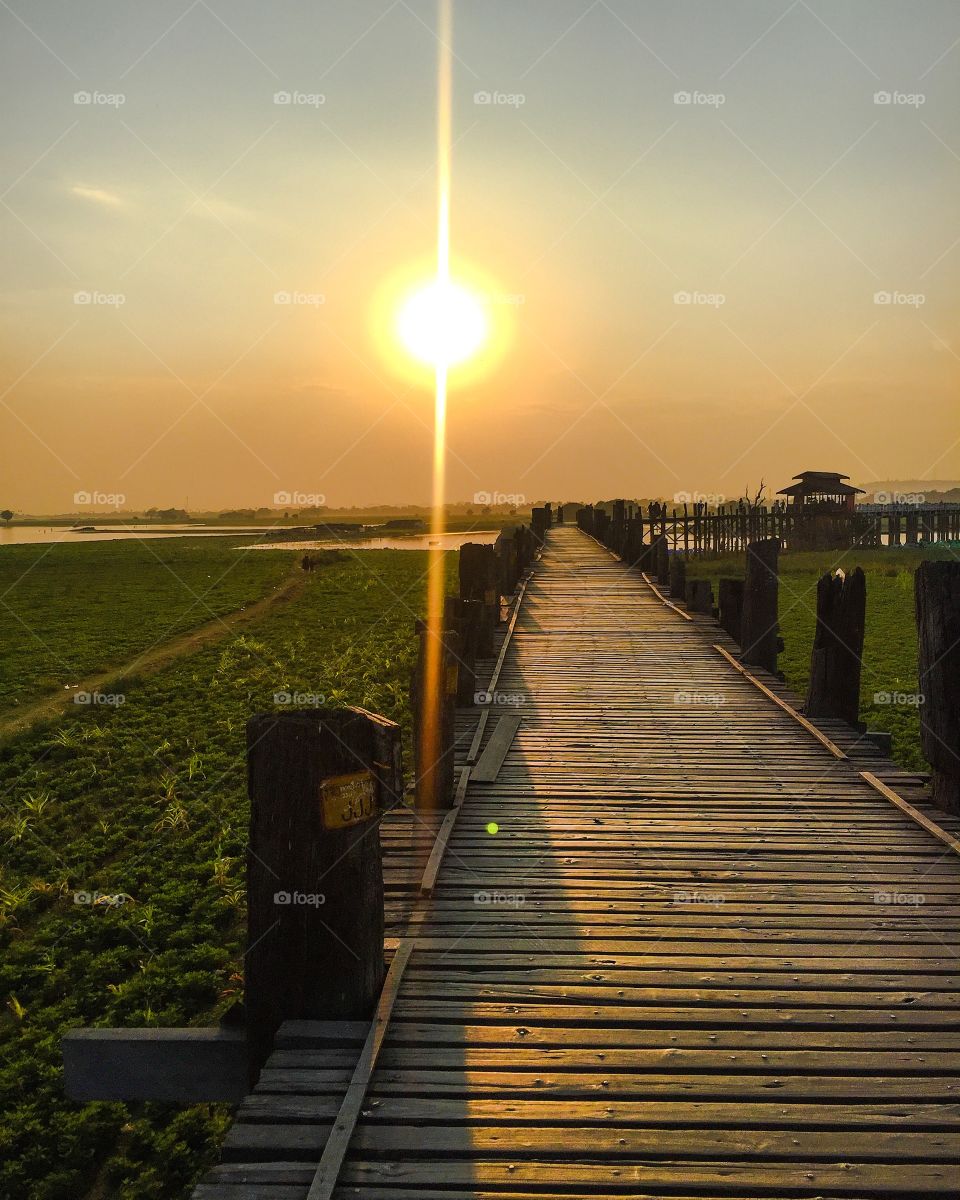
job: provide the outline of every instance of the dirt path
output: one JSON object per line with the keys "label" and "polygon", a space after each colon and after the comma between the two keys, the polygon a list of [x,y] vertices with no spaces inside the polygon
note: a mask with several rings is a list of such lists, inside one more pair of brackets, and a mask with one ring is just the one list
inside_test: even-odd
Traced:
{"label": "dirt path", "polygon": [[118,690],[125,679],[132,675],[141,676],[153,674],[180,658],[194,652],[259,619],[276,606],[292,602],[301,594],[306,582],[306,576],[298,570],[263,598],[242,608],[215,618],[191,631],[155,646],[123,664],[83,679],[76,689],[63,693],[57,693],[34,702],[13,714],[0,718],[0,741],[6,741],[23,733],[36,724],[55,717],[74,705],[73,697],[76,692],[105,693]]}

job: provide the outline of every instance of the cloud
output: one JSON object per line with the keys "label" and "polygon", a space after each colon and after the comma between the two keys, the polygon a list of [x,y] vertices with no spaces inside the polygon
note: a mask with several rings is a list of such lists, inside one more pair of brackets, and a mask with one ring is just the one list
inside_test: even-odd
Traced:
{"label": "cloud", "polygon": [[191,209],[191,214],[198,217],[211,219],[226,223],[233,221],[245,223],[259,222],[259,215],[251,210],[213,196],[203,196]]}
{"label": "cloud", "polygon": [[121,207],[124,202],[122,198],[106,190],[82,184],[76,184],[71,187],[72,194],[101,205],[112,207]]}

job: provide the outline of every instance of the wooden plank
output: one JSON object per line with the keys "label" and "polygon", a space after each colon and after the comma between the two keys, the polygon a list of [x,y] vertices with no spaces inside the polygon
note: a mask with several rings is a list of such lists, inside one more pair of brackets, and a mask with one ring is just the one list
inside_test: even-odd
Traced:
{"label": "wooden plank", "polygon": [[872,787],[915,821],[936,838],[956,853],[960,855],[960,841],[954,838],[933,821],[926,817],[870,772],[861,771],[860,776]]}
{"label": "wooden plank", "polygon": [[734,668],[780,708],[794,719],[838,759],[846,759],[846,753],[794,708],[783,700],[732,656],[725,648],[715,644],[714,649],[722,655]]}
{"label": "wooden plank", "polygon": [[643,580],[653,593],[665,606],[681,616],[686,620],[692,622],[693,618],[691,614],[680,608],[667,599],[653,582],[646,572],[640,574]]}
{"label": "wooden plank", "polygon": [[187,1104],[220,1101],[236,1103],[248,1093],[248,1078],[246,1038],[242,1028],[175,1028],[81,1029],[69,1031],[62,1040],[65,1092],[73,1100],[134,1101],[153,1100]]}
{"label": "wooden plank", "polygon": [[308,1191],[306,1200],[330,1200],[337,1185],[340,1171],[356,1126],[388,1027],[405,968],[416,945],[411,939],[403,939],[389,968],[368,1037],[363,1047],[331,1134],[326,1141],[317,1171]]}
{"label": "wooden plank", "polygon": [[521,716],[514,714],[506,714],[501,716],[493,733],[471,774],[471,781],[478,783],[492,783],[496,781],[501,767],[522,721]]}
{"label": "wooden plank", "polygon": [[[460,811],[460,806],[455,805],[446,815],[435,840],[420,883],[420,894],[424,896],[430,896],[433,892],[444,855]],[[472,768],[466,767],[464,771],[469,772]]]}

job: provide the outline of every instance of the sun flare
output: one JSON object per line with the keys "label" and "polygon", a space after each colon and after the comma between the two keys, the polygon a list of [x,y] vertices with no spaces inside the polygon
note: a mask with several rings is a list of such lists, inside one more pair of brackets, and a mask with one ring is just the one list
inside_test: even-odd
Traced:
{"label": "sun flare", "polygon": [[453,281],[436,280],[413,291],[402,303],[397,316],[397,331],[400,341],[409,353],[420,362],[436,367],[452,367],[464,362],[475,355],[487,340],[489,333],[489,322],[482,301],[463,285]]}

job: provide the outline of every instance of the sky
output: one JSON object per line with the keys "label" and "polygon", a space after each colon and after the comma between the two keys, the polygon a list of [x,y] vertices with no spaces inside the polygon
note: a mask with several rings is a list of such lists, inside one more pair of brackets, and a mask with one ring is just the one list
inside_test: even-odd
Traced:
{"label": "sky", "polygon": [[[774,492],[802,469],[840,470],[858,481],[960,477],[958,278],[960,271],[960,5],[934,0],[454,0],[453,269],[479,286],[498,331],[498,349],[451,382],[447,496],[543,499],[694,495],[734,498],[765,483]],[[430,495],[433,404],[429,377],[412,375],[383,336],[395,283],[430,271],[435,242],[436,4],[422,0],[155,0],[151,3],[1,0],[0,91],[6,116],[0,149],[0,507],[33,512],[74,511],[77,497],[111,497],[127,508],[269,506],[282,495],[313,497],[332,506],[428,501]]]}

